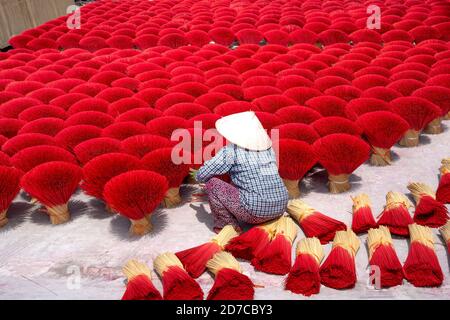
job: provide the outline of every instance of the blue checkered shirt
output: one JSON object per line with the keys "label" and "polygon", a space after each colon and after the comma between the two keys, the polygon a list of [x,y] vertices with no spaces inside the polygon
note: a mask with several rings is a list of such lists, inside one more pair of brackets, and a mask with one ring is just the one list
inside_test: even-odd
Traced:
{"label": "blue checkered shirt", "polygon": [[199,169],[196,175],[196,180],[200,182],[206,182],[212,177],[228,173],[234,185],[238,188],[241,204],[251,213],[258,217],[277,217],[286,210],[288,199],[288,195],[287,190],[283,182],[278,173],[275,154],[272,148],[264,151],[250,151],[239,147],[233,144],[224,147],[210,160],[205,162],[203,166]]}

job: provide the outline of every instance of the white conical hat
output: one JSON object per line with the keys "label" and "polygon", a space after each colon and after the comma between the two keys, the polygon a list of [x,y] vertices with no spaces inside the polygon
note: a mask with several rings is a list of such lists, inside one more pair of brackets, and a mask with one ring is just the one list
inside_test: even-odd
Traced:
{"label": "white conical hat", "polygon": [[270,138],[257,117],[253,111],[244,112],[233,114],[222,118],[216,121],[215,125],[218,132],[230,142],[242,148],[255,151],[260,151],[269,149],[272,145]]}

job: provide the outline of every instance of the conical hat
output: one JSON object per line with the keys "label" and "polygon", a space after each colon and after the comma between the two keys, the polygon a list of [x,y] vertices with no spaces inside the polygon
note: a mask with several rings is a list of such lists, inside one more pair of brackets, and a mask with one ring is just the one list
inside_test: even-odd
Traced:
{"label": "conical hat", "polygon": [[218,132],[230,142],[242,148],[255,151],[260,151],[269,149],[272,145],[270,138],[257,117],[253,111],[246,111],[248,112],[237,113],[222,118],[216,121],[215,125]]}

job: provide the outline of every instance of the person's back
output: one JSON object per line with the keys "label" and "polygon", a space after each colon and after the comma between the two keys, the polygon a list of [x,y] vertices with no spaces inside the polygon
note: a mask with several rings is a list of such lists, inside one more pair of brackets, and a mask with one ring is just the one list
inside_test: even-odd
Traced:
{"label": "person's back", "polygon": [[[239,221],[254,224],[262,223],[279,217],[284,214],[288,201],[288,192],[278,172],[275,154],[272,148],[272,142],[254,112],[250,111],[231,115],[220,119],[216,122],[216,129],[230,144],[219,150],[217,154],[200,168],[196,174],[197,181],[206,183],[206,189],[212,213],[215,220],[214,230],[217,232],[229,223],[239,230]],[[232,185],[216,177],[225,174],[229,174],[233,183]]]}
{"label": "person's back", "polygon": [[232,144],[233,145],[226,146],[224,152],[228,153],[231,151],[234,156],[234,162],[229,172],[232,182],[239,190],[241,200],[244,206],[251,212],[259,216],[264,216],[285,211],[288,199],[288,193],[278,173],[275,155],[272,148],[262,151],[252,151],[244,149]]}

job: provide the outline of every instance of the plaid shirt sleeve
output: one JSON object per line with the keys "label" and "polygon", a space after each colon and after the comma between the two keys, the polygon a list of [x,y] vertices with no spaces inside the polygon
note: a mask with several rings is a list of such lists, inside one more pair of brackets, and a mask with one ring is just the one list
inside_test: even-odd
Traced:
{"label": "plaid shirt sleeve", "polygon": [[205,162],[203,166],[197,171],[196,176],[196,180],[199,182],[206,182],[213,177],[224,174],[230,171],[232,167],[233,162],[234,154],[232,149],[225,146],[211,159]]}

